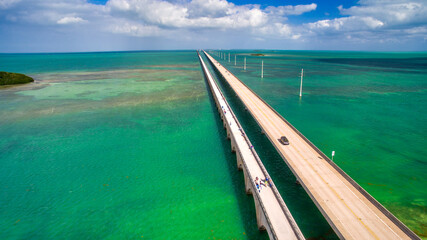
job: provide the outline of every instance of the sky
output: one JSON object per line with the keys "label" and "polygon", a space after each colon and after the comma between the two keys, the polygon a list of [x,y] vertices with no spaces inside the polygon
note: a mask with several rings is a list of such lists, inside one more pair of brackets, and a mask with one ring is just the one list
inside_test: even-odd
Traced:
{"label": "sky", "polygon": [[363,51],[427,51],[427,0],[0,0],[0,53],[52,52],[120,51],[133,50],[229,49],[272,49],[295,50],[340,50]]}

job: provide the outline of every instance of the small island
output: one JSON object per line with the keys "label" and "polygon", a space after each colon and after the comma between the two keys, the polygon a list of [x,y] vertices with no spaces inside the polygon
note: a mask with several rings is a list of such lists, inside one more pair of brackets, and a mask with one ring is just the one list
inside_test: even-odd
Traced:
{"label": "small island", "polygon": [[255,53],[251,54],[251,56],[265,56],[265,54],[259,53]]}
{"label": "small island", "polygon": [[34,82],[34,79],[30,77],[23,74],[17,73],[4,72],[0,72],[0,85],[7,85],[22,84],[32,82]]}

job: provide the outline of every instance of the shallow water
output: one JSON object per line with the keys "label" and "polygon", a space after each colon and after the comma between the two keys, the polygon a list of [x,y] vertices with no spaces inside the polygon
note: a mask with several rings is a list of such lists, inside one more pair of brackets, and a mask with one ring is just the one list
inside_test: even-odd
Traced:
{"label": "shallow water", "polygon": [[[0,191],[2,202],[0,206],[0,239],[121,239],[125,238],[174,239],[266,239],[268,234],[257,231],[253,198],[244,193],[243,174],[236,170],[235,159],[205,84],[196,53],[191,51],[141,52],[55,54],[0,54],[0,70],[26,73],[37,80],[33,84],[0,89]],[[266,100],[322,150],[327,154],[336,150],[335,162],[399,218],[420,235],[426,235],[426,186],[425,111],[427,77],[424,54],[359,53],[271,51],[268,57],[256,57],[247,52],[238,52],[241,66],[234,68],[232,63],[225,65]],[[247,114],[239,108],[238,100],[230,98],[242,122],[252,129],[248,134],[307,238],[336,238],[329,226],[300,186],[294,184],[295,178]],[[300,67],[305,70],[303,99],[298,99]],[[261,81],[259,65],[261,58],[265,61],[265,77]],[[248,69],[244,72],[241,65],[243,55],[247,56]],[[392,59],[393,67],[388,67],[383,59]]]}
{"label": "shallow water", "polygon": [[[212,238],[265,239],[267,234],[257,231],[253,200],[244,193],[241,173],[232,168],[234,159],[230,151],[223,129],[218,127],[219,119],[212,108],[195,52],[144,52],[140,53],[103,53],[79,55],[82,61],[77,61],[75,54],[42,55],[1,55],[2,67],[7,62],[5,70],[24,72],[36,78],[37,83],[4,89],[0,93],[0,157],[2,166],[0,177],[2,199],[0,225],[3,230],[0,234],[1,239],[126,239],[143,237],[147,239],[191,239]],[[27,67],[45,61],[56,66],[46,66],[40,69],[22,67],[21,71],[13,67],[19,64],[13,61],[23,61]],[[105,65],[98,63],[89,66],[87,58],[105,61]],[[66,67],[71,60],[76,61],[70,67]],[[78,71],[80,63],[83,70]]]}
{"label": "shallow water", "polygon": [[[427,200],[426,184],[427,154],[425,137],[427,133],[426,93],[427,89],[427,53],[321,52],[293,51],[256,51],[267,56],[251,56],[251,52],[231,51],[231,62],[226,59],[220,60],[231,71],[262,97],[326,154],[330,156],[333,149],[336,153],[334,161],[381,203],[420,236],[427,238],[427,216],[426,212]],[[304,68],[303,95],[300,100],[299,93],[301,68]],[[278,161],[275,155],[271,161],[267,156],[265,161],[276,163],[268,170],[274,173]],[[264,78],[261,78],[261,61],[264,61]],[[292,194],[292,190],[282,186],[282,192]],[[243,59],[246,55],[247,69],[243,71]],[[280,179],[280,173],[286,170],[281,170],[272,176]],[[234,65],[234,54],[237,54],[237,65]],[[289,205],[294,205],[291,200]]]}

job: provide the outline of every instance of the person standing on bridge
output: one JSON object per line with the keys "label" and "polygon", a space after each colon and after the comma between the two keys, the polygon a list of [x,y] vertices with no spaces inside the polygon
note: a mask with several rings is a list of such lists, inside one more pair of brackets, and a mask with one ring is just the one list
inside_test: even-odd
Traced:
{"label": "person standing on bridge", "polygon": [[266,184],[268,184],[271,188],[272,186],[271,182],[269,178],[266,178]]}
{"label": "person standing on bridge", "polygon": [[[268,177],[264,178],[266,179],[261,179],[261,184],[262,184],[266,187],[270,186],[271,188],[271,183]],[[265,183],[262,183],[263,182]]]}
{"label": "person standing on bridge", "polygon": [[267,187],[265,183],[266,180],[265,179],[261,179],[260,182],[260,188],[261,186],[261,185],[265,187]]}
{"label": "person standing on bridge", "polygon": [[260,193],[261,187],[258,183],[258,177],[256,177],[255,182],[257,188]]}

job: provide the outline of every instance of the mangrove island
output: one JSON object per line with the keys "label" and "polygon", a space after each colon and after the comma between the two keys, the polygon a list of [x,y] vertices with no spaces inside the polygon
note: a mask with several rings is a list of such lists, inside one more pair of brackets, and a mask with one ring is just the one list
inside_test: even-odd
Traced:
{"label": "mangrove island", "polygon": [[23,74],[17,73],[4,72],[0,72],[0,85],[5,85],[22,84],[32,82],[34,82],[34,79],[30,77]]}

